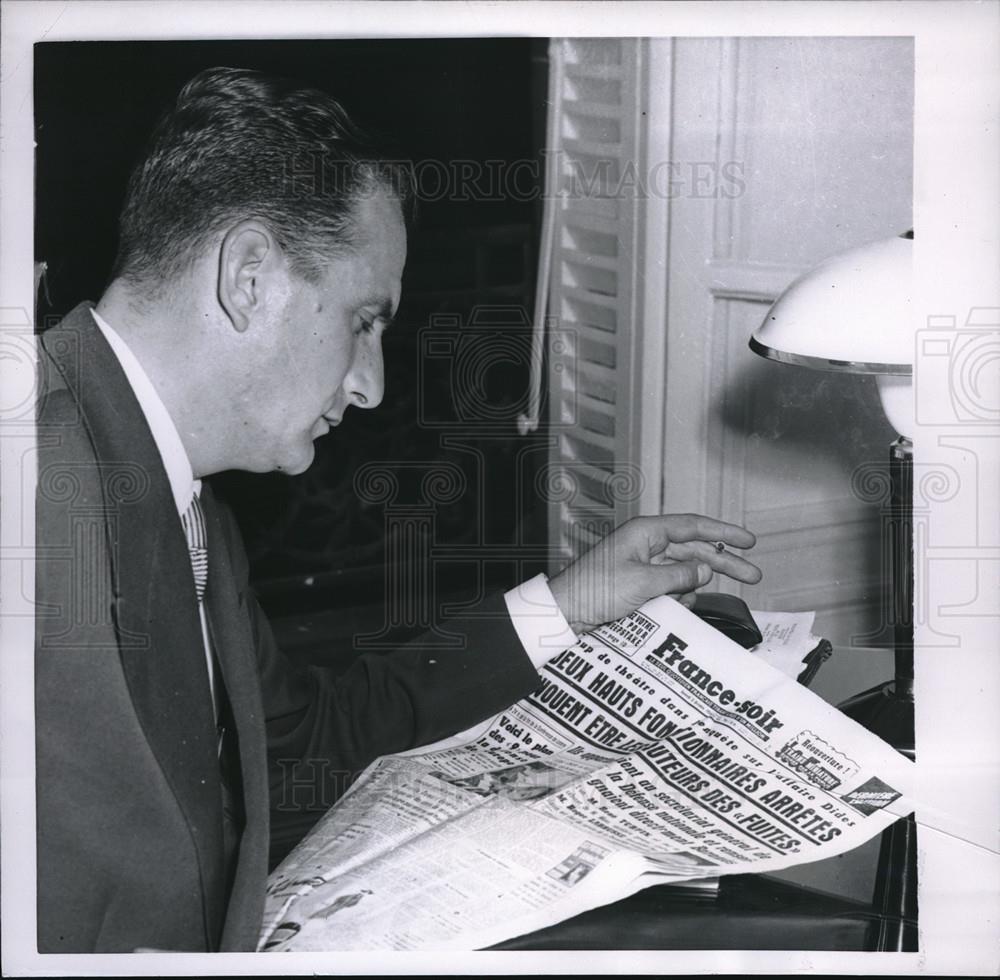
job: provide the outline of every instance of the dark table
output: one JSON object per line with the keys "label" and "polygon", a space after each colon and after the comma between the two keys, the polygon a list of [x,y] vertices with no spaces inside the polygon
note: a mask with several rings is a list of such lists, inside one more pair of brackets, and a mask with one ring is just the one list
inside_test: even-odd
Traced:
{"label": "dark table", "polygon": [[876,936],[884,923],[869,904],[834,897],[762,876],[741,875],[722,878],[718,895],[692,894],[664,885],[651,887],[613,904],[595,909],[550,927],[495,945],[494,950],[604,950],[608,949],[685,950],[766,950],[863,951],[875,948]]}

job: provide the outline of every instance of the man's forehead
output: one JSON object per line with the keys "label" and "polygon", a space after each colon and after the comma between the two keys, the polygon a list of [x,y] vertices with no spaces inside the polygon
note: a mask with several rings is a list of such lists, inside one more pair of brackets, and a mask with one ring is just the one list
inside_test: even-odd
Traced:
{"label": "man's forehead", "polygon": [[398,280],[401,275],[407,252],[406,230],[399,201],[385,192],[380,191],[365,197],[358,203],[355,218],[357,241],[354,254],[368,268],[379,287],[384,288],[383,278]]}
{"label": "man's forehead", "polygon": [[393,245],[405,249],[406,241],[406,234],[402,203],[396,195],[384,187],[376,186],[367,193],[363,193],[356,198],[353,207],[354,222],[360,239],[372,244]]}
{"label": "man's forehead", "polygon": [[387,257],[363,248],[333,260],[327,267],[318,285],[321,294],[336,305],[357,310],[364,309],[386,319],[392,319],[400,299],[402,265],[387,261]]}

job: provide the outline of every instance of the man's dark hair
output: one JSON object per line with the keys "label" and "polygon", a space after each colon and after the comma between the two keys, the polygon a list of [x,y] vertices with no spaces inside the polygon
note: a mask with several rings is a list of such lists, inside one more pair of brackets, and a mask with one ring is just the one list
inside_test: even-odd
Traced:
{"label": "man's dark hair", "polygon": [[382,154],[331,96],[291,80],[267,76],[255,71],[221,67],[204,70],[187,83],[152,133],[144,157],[131,175],[120,220],[120,240],[113,276],[149,286],[178,276],[216,233],[243,219],[257,218],[267,225],[290,260],[293,272],[315,283],[330,258],[350,252],[364,235],[355,220],[355,204],[361,197],[383,188],[398,196],[406,220],[410,219],[413,195],[408,167]]}

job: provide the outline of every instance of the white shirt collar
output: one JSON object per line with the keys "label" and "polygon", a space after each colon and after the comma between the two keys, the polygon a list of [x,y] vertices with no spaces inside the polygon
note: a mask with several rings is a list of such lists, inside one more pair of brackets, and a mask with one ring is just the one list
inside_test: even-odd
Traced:
{"label": "white shirt collar", "polygon": [[98,326],[114,353],[138,402],[149,427],[165,468],[178,514],[182,515],[187,509],[194,494],[200,494],[201,481],[194,479],[191,464],[175,425],[151,381],[132,351],[114,329],[92,307],[91,312]]}

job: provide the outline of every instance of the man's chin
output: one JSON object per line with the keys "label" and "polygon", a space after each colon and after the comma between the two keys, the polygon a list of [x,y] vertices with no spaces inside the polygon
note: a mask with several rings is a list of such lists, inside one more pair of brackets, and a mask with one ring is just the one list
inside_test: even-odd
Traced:
{"label": "man's chin", "polygon": [[279,462],[273,467],[274,471],[281,472],[291,476],[299,475],[308,470],[315,458],[315,452],[312,442],[308,441],[297,453]]}

